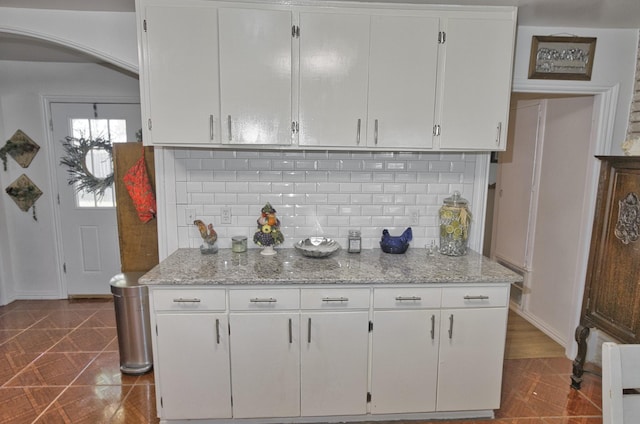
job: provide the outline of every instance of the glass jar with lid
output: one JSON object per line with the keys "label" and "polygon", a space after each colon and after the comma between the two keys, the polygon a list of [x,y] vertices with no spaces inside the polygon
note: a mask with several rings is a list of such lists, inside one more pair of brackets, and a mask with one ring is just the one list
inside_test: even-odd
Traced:
{"label": "glass jar with lid", "polygon": [[444,199],[444,205],[439,209],[440,229],[440,244],[439,253],[450,256],[461,256],[466,254],[467,250],[467,245],[471,220],[471,214],[468,208],[468,201],[461,197],[460,192],[455,191],[451,197]]}

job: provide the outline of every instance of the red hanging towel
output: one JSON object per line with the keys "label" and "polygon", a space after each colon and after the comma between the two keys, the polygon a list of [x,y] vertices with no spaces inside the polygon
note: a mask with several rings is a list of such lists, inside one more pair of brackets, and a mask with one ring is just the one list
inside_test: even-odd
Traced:
{"label": "red hanging towel", "polygon": [[140,220],[145,223],[155,218],[157,209],[156,201],[155,197],[146,168],[144,153],[144,147],[142,156],[125,174],[123,178],[124,183],[137,211]]}

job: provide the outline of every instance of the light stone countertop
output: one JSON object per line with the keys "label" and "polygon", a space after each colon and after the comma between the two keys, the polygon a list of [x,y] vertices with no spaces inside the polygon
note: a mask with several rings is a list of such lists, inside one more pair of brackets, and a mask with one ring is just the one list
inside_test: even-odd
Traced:
{"label": "light stone countertop", "polygon": [[364,250],[360,253],[348,253],[343,249],[326,258],[313,258],[305,257],[293,248],[276,249],[277,254],[272,256],[262,256],[259,249],[250,249],[243,253],[236,253],[228,249],[220,249],[216,254],[204,255],[197,249],[179,249],[139,279],[140,284],[155,285],[288,285],[311,284],[407,284],[430,283],[509,283],[523,281],[523,277],[501,265],[475,252],[469,251],[467,255],[459,257],[450,257],[437,253],[433,256],[428,256],[425,249],[411,248],[404,254],[388,254],[379,249]]}

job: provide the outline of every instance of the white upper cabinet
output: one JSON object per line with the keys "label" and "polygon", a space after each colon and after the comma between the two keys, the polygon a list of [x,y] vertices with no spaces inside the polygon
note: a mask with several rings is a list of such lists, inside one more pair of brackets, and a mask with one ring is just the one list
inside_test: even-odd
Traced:
{"label": "white upper cabinet", "polygon": [[427,149],[432,147],[436,89],[439,19],[431,17],[411,16],[371,16],[371,42],[369,74],[369,91],[367,137],[367,146],[374,148],[414,148]]}
{"label": "white upper cabinet", "polygon": [[353,147],[364,146],[366,142],[367,91],[369,62],[369,31],[370,19],[368,15],[360,14],[305,12],[300,14],[300,75],[299,142],[300,146],[338,146]]}
{"label": "white upper cabinet", "polygon": [[504,150],[506,146],[506,136],[511,86],[512,64],[515,34],[515,18],[509,13],[506,18],[496,19],[484,15],[461,18],[451,17],[446,22],[445,35],[441,73],[441,92],[439,97],[441,102],[440,137],[439,149],[480,150]]}
{"label": "white upper cabinet", "polygon": [[211,145],[220,143],[217,9],[205,1],[184,1],[174,5],[150,3],[143,6],[141,20],[141,80],[143,123],[143,139],[145,144],[170,145],[197,144]]}
{"label": "white upper cabinet", "polygon": [[137,0],[143,114],[146,121],[143,138],[146,145],[287,148],[302,149],[486,151],[505,150],[516,24],[516,8],[402,4],[350,3],[310,1],[299,4],[273,1],[257,2],[201,0]]}
{"label": "white upper cabinet", "polygon": [[219,12],[220,89],[221,114],[223,143],[264,145],[277,144],[291,144],[292,136],[292,34],[292,13],[288,11],[220,7]]}

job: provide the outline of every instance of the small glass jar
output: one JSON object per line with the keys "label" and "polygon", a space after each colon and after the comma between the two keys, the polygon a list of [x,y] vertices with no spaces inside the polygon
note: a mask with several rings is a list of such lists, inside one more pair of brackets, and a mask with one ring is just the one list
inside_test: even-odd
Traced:
{"label": "small glass jar", "polygon": [[348,250],[346,250],[350,253],[360,253],[361,251],[361,235],[360,231],[356,230],[349,230],[348,241]]}
{"label": "small glass jar", "polygon": [[235,236],[233,237],[232,238],[232,252],[240,253],[245,252],[246,252],[247,248],[247,237],[243,236]]}
{"label": "small glass jar", "polygon": [[444,204],[440,209],[439,213],[440,223],[440,242],[439,253],[450,256],[461,256],[466,254],[471,220],[471,214],[468,208],[468,201],[461,197],[460,192],[455,191],[451,197],[444,199]]}

